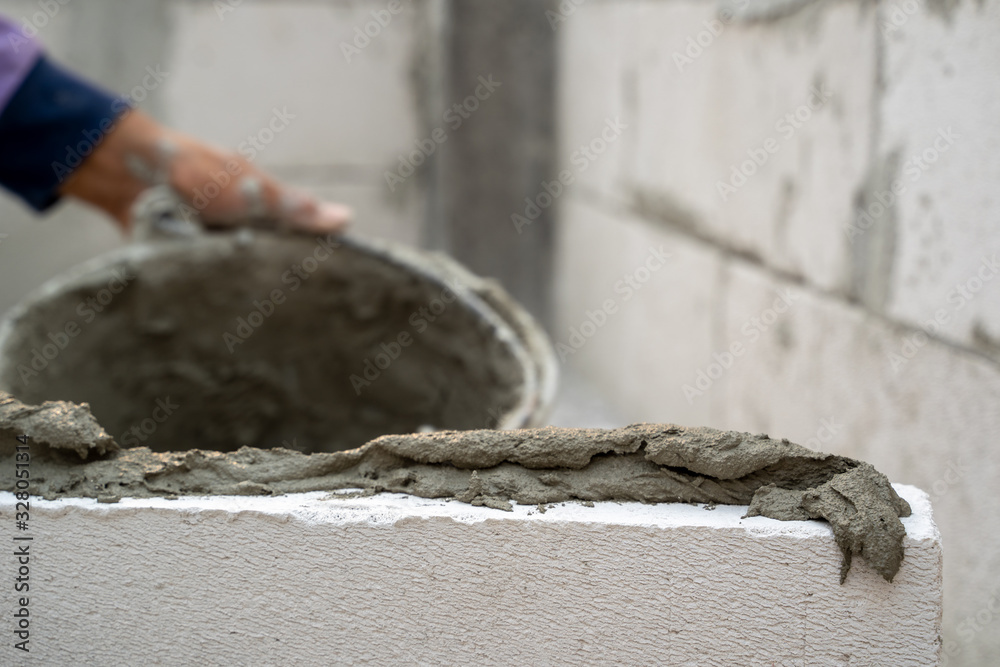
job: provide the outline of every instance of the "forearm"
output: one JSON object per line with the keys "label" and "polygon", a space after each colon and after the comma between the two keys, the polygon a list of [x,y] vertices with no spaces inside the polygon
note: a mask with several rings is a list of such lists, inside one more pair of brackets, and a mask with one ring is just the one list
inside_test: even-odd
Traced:
{"label": "forearm", "polygon": [[0,114],[0,184],[13,192],[37,210],[45,210],[59,199],[63,184],[83,162],[96,152],[106,133],[112,129],[119,117],[129,109],[124,100],[104,92],[56,66],[43,56],[38,56]]}
{"label": "forearm", "polygon": [[236,154],[212,146],[164,126],[129,105],[127,99],[114,96],[52,64],[32,41],[24,39],[8,21],[0,24],[0,39],[6,32],[8,39],[0,45],[0,185],[15,193],[36,210],[45,210],[65,194],[101,209],[127,230],[132,207],[142,191],[152,185],[169,184],[204,222],[220,225],[242,224],[255,219],[314,233],[328,233],[344,227],[350,218],[349,208],[320,201],[279,183]]}

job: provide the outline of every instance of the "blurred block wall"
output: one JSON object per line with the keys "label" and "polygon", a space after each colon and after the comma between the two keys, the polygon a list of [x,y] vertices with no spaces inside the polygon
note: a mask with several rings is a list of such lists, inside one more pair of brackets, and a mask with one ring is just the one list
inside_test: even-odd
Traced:
{"label": "blurred block wall", "polygon": [[[560,202],[555,337],[565,361],[602,386],[627,420],[680,422],[760,432],[871,461],[894,481],[915,484],[931,493],[943,535],[946,590],[944,652],[946,664],[1000,664],[1000,195],[1000,2],[737,2],[621,1],[570,5],[555,24],[560,40],[560,163],[576,178]],[[622,134],[601,144],[608,119],[618,120]],[[671,255],[659,267],[650,249]]]}

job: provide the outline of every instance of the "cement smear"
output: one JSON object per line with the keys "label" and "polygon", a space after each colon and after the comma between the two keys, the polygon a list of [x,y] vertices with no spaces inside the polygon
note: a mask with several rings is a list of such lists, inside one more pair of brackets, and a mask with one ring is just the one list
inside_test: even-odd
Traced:
{"label": "cement smear", "polygon": [[[26,433],[34,438],[32,461],[33,491],[46,497],[79,496],[113,501],[125,496],[140,497],[215,494],[278,494],[319,490],[362,489],[366,492],[401,492],[429,498],[447,497],[500,509],[510,509],[510,502],[533,505],[569,501],[695,502],[749,505],[748,516],[764,516],[782,520],[825,519],[830,523],[844,558],[840,581],[845,579],[854,554],[862,557],[890,582],[902,563],[905,530],[898,518],[910,514],[910,507],[894,492],[887,478],[868,464],[844,457],[814,452],[798,445],[761,435],[659,424],[638,424],[616,430],[547,428],[506,431],[480,430],[382,436],[350,451],[307,454],[280,448],[267,450],[245,447],[230,453],[198,450],[156,453],[147,448],[117,449],[83,406],[51,402],[34,409],[0,393],[0,457],[11,458],[15,434]],[[12,479],[2,488],[12,490]]]}

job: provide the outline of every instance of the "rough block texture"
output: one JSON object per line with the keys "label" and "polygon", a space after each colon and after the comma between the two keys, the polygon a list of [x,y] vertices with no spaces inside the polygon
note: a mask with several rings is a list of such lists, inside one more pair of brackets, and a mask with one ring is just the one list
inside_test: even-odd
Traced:
{"label": "rough block texture", "polygon": [[[582,172],[562,205],[558,250],[556,339],[565,338],[603,282],[630,260],[622,245],[666,241],[678,259],[697,254],[711,261],[685,262],[650,294],[643,294],[593,336],[569,361],[588,382],[605,389],[621,420],[668,419],[780,435],[809,446],[871,461],[894,480],[931,491],[949,553],[945,565],[944,657],[953,665],[999,664],[1000,543],[991,537],[998,530],[1000,457],[993,444],[1000,429],[1000,354],[996,234],[1000,205],[994,195],[1000,143],[997,121],[1000,5],[998,1],[754,2],[721,29],[713,23],[725,3],[627,1],[583,3],[560,25],[560,134],[564,160],[596,135],[603,118],[620,115],[628,129]],[[781,147],[724,203],[715,185],[770,134]],[[823,84],[833,96],[786,140],[774,126],[813,86]],[[859,216],[884,200],[888,210],[870,224]],[[772,311],[776,297],[789,291],[796,295],[784,312]],[[906,189],[890,199],[897,179]]]}
{"label": "rough block texture", "polygon": [[[943,15],[933,10],[934,2],[909,15],[894,3],[881,3],[887,26],[885,44],[886,90],[880,107],[883,129],[879,148],[887,169],[907,187],[881,224],[894,227],[896,248],[891,274],[889,313],[919,327],[943,309],[949,318],[939,335],[1000,358],[1000,256],[1000,205],[995,186],[1000,178],[1000,123],[996,122],[1000,103],[998,76],[1000,42],[995,38],[1000,27],[1000,1],[957,3]],[[991,260],[981,274],[984,258]],[[965,295],[955,288],[967,285]]]}
{"label": "rough block texture", "polygon": [[[587,205],[572,195],[565,202],[564,221],[560,228],[557,292],[561,295],[558,319],[552,337],[562,368],[573,366],[600,380],[601,387],[622,406],[629,421],[666,421],[682,424],[712,424],[709,401],[688,402],[680,390],[681,382],[693,382],[698,371],[712,353],[711,302],[722,265],[720,254],[706,245],[667,229],[651,227],[622,209]],[[660,253],[668,255],[655,270]]]}
{"label": "rough block texture", "polygon": [[[875,75],[875,16],[870,5],[851,2],[827,3],[822,12],[810,7],[784,21],[718,21],[718,5],[704,2],[617,2],[583,6],[558,27],[564,34],[561,77],[561,137],[568,162],[573,151],[597,137],[605,118],[620,116],[628,128],[580,177],[581,186],[629,203],[661,224],[679,227],[728,247],[760,257],[764,262],[830,289],[845,287],[849,265],[848,244],[840,225],[851,215],[854,194],[864,180],[872,129],[871,108]],[[749,163],[753,173],[723,200],[717,184],[730,182],[732,170],[750,159],[754,151],[760,166]],[[774,153],[759,157],[766,140],[774,140]],[[821,105],[813,92],[822,90],[825,100]],[[815,111],[802,107],[811,101],[818,103]]]}
{"label": "rough block texture", "polygon": [[[996,492],[1000,454],[994,445],[1000,428],[1000,369],[983,357],[933,341],[895,370],[888,355],[899,352],[910,332],[835,300],[801,289],[795,306],[777,320],[704,397],[713,401],[718,426],[779,433],[807,446],[867,460],[893,480],[921,484],[931,494],[947,548],[945,564],[945,644],[955,665],[991,664],[997,646],[991,632],[980,632],[982,617],[994,623],[997,594],[995,572],[1000,571],[1000,539],[980,527],[995,522],[1000,505]],[[773,302],[775,292],[789,286],[746,265],[734,264],[729,270],[724,337],[745,340],[739,328],[751,317],[758,316]]]}
{"label": "rough block texture", "polygon": [[[26,664],[129,665],[142,664],[189,665],[192,655],[215,664],[421,664],[936,665],[939,648],[941,548],[927,496],[913,487],[896,487],[914,508],[907,520],[906,557],[894,584],[887,583],[859,560],[843,586],[837,583],[841,557],[828,526],[819,522],[780,522],[762,518],[740,519],[745,507],[629,504],[563,505],[545,511],[519,505],[511,514],[457,503],[388,495],[357,499],[324,499],[322,494],[268,498],[216,497],[124,502],[112,506],[77,500],[32,502],[32,651]],[[0,520],[11,525],[13,497],[0,493]]]}

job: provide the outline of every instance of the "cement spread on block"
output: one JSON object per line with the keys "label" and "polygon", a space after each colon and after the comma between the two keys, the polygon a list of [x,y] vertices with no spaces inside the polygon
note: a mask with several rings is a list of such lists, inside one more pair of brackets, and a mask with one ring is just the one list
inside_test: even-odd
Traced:
{"label": "cement spread on block", "polygon": [[[354,450],[309,455],[285,449],[242,448],[229,453],[197,450],[157,453],[145,448],[119,449],[97,425],[85,406],[51,402],[33,409],[8,396],[0,394],[0,458],[13,457],[16,434],[27,433],[36,443],[32,460],[33,491],[47,497],[80,496],[112,501],[124,496],[270,494],[359,488],[369,492],[400,492],[428,498],[449,497],[479,505],[509,510],[511,501],[523,504],[587,501],[695,502],[749,505],[748,515],[787,520],[826,519],[843,554],[842,582],[855,555],[860,555],[890,582],[902,562],[905,531],[898,517],[910,515],[909,505],[894,492],[887,478],[868,464],[853,459],[815,452],[792,443],[762,435],[660,424],[638,424],[616,430],[547,428],[506,431],[482,430],[382,436]],[[12,490],[12,480],[2,488]]]}

